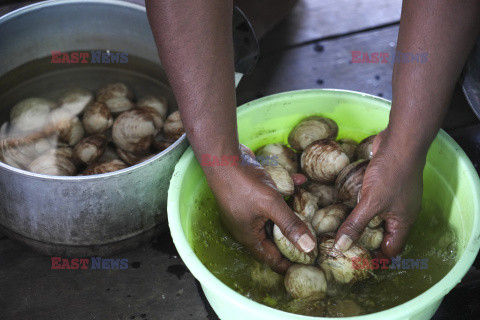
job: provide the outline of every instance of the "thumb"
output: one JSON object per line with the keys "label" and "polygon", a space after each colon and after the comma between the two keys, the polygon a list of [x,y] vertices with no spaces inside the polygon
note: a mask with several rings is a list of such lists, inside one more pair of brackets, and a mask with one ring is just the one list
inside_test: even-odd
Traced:
{"label": "thumb", "polygon": [[340,227],[336,234],[335,245],[335,249],[339,250],[343,252],[348,251],[354,243],[358,241],[371,219],[375,216],[377,212],[372,212],[371,208],[367,205],[367,201],[363,197]]}
{"label": "thumb", "polygon": [[385,219],[385,232],[383,242],[382,240],[381,250],[384,255],[388,257],[394,257],[398,255],[402,252],[408,236],[410,228],[408,225],[404,224],[393,218]]}
{"label": "thumb", "polygon": [[240,150],[242,154],[247,154],[254,159],[255,159],[255,155],[251,149],[246,146],[242,144],[239,144]]}
{"label": "thumb", "polygon": [[316,245],[316,237],[309,229],[305,223],[292,211],[284,201],[278,201],[271,209],[271,215],[270,219],[277,225],[284,236],[296,247],[303,252],[308,253],[315,249]]}
{"label": "thumb", "polygon": [[372,144],[372,155],[374,156],[377,152],[385,134],[385,130],[384,130],[377,134]]}

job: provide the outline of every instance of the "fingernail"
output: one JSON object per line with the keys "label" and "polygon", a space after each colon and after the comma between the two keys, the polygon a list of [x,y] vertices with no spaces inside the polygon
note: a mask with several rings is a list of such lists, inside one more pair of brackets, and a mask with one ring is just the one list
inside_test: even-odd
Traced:
{"label": "fingernail", "polygon": [[345,252],[349,250],[353,242],[351,238],[348,235],[344,234],[343,234],[335,244],[335,249],[341,251],[341,252]]}
{"label": "fingernail", "polygon": [[305,253],[309,253],[311,251],[315,248],[315,243],[308,234],[304,234],[299,238],[298,243],[299,245]]}

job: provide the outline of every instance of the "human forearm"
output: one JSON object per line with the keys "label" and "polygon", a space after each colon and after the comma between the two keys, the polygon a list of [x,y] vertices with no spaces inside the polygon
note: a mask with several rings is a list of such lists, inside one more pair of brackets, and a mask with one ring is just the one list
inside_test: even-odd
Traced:
{"label": "human forearm", "polygon": [[217,0],[198,0],[194,1],[178,0],[173,1],[165,0],[146,0],[149,20],[159,49],[159,54],[175,94],[184,125],[191,145],[198,158],[203,153],[218,155],[238,155],[238,141],[236,120],[232,33],[232,14],[233,10],[231,1]]}
{"label": "human forearm", "polygon": [[404,0],[398,40],[397,50],[404,53],[413,53],[428,52],[427,61],[423,63],[395,63],[393,78],[393,94],[392,109],[387,134],[389,144],[396,149],[423,160],[430,145],[439,130],[447,109],[457,80],[478,33],[478,18],[480,14],[480,1],[476,0],[455,1],[447,0]]}

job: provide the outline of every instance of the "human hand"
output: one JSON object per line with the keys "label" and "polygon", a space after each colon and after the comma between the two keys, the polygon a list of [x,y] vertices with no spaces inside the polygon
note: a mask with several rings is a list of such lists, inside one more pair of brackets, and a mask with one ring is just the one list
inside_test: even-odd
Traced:
{"label": "human hand", "polygon": [[402,252],[410,229],[414,223],[417,215],[420,210],[423,186],[423,169],[426,161],[424,156],[409,155],[394,147],[395,141],[388,135],[388,129],[379,133],[374,141],[372,150],[374,155],[366,170],[361,191],[361,199],[352,212],[338,230],[336,238],[336,248],[342,251],[348,250],[353,243],[357,242],[370,220],[377,216],[381,217],[385,222],[385,231],[380,254],[387,257],[394,257]]}
{"label": "human hand", "polygon": [[[220,216],[224,225],[237,241],[247,247],[257,260],[267,263],[274,270],[280,273],[286,272],[291,262],[282,255],[272,240],[267,237],[265,226],[268,220],[273,221],[287,238],[299,249],[305,252],[309,252],[313,250],[316,244],[314,235],[309,230],[302,220],[298,218],[288,206],[283,198],[277,190],[274,183],[265,170],[255,159],[252,151],[241,145],[240,152],[241,158],[250,165],[242,165],[211,168],[205,171],[209,183],[220,209]],[[293,175],[294,184],[302,184],[307,180],[303,175]]]}

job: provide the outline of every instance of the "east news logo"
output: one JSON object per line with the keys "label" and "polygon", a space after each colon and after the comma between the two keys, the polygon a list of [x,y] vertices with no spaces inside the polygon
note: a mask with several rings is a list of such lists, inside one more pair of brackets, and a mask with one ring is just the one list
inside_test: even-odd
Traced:
{"label": "east news logo", "polygon": [[89,269],[128,269],[128,259],[125,258],[121,259],[107,259],[99,257],[83,258],[73,258],[69,259],[58,257],[51,257],[51,269]]}
{"label": "east news logo", "polygon": [[128,53],[124,52],[111,52],[108,50],[105,52],[98,50],[95,51],[85,52],[70,52],[52,51],[51,54],[52,56],[51,63],[64,64],[76,64],[80,63],[85,64],[85,63],[100,64],[105,64],[128,63]]}

